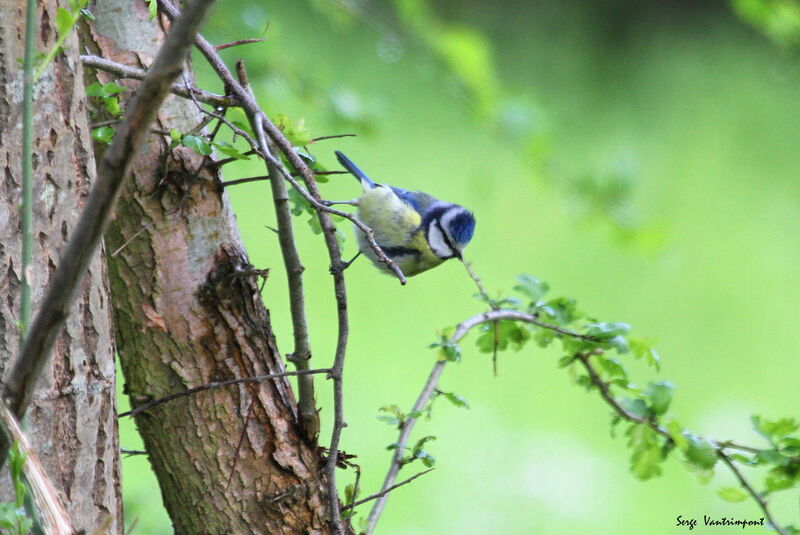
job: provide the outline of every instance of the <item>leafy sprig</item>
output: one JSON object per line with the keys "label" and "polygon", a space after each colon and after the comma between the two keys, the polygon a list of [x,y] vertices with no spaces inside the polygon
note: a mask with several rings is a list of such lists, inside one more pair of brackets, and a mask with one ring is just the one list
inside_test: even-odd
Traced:
{"label": "leafy sprig", "polygon": [[[646,480],[661,475],[663,463],[674,454],[703,484],[711,480],[715,467],[722,461],[739,480],[741,488],[724,487],[716,491],[719,497],[732,503],[751,498],[756,501],[775,530],[782,534],[797,533],[795,526],[781,526],[773,520],[766,499],[774,493],[800,487],[800,423],[790,418],[772,420],[753,415],[753,428],[770,444],[766,449],[715,440],[698,435],[683,427],[669,411],[675,390],[671,382],[662,380],[650,381],[641,386],[634,382],[626,366],[633,359],[642,360],[656,371],[660,371],[660,359],[651,339],[630,336],[631,326],[621,322],[603,322],[582,312],[574,300],[561,297],[547,298],[549,285],[530,275],[519,275],[514,290],[522,298],[506,297],[491,299],[482,291],[477,297],[493,310],[439,334],[440,339],[428,347],[437,349],[439,362],[460,362],[463,352],[460,343],[467,330],[478,327],[479,334],[474,342],[479,352],[488,353],[509,350],[519,351],[532,341],[541,348],[556,347],[563,353],[557,364],[571,371],[576,383],[589,391],[596,391],[613,410],[611,430],[622,424],[630,454],[630,472],[639,479]],[[739,466],[758,467],[766,471],[761,490],[756,490],[742,475]],[[401,425],[408,425],[408,415]]]}

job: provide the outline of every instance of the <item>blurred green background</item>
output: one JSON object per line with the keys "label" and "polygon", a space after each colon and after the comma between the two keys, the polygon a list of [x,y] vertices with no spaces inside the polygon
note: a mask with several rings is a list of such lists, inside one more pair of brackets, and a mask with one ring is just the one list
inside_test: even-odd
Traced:
{"label": "blurred green background", "polygon": [[[342,150],[378,181],[426,191],[474,210],[478,221],[476,236],[466,252],[491,294],[510,291],[517,273],[530,273],[550,283],[552,294],[576,298],[583,309],[604,320],[631,322],[634,335],[655,338],[663,360],[661,375],[633,365],[638,382],[661,378],[677,385],[671,412],[696,433],[764,447],[763,440],[751,431],[750,415],[795,416],[800,405],[797,312],[800,301],[800,76],[792,2],[776,19],[758,11],[760,1],[721,2],[457,1],[335,2],[310,0],[290,2],[221,1],[203,33],[215,43],[265,36],[266,42],[226,51],[226,59],[245,58],[256,93],[267,112],[304,120],[313,137],[354,132],[358,137],[316,142],[309,150],[334,169],[333,149]],[[438,401],[431,420],[418,426],[414,436],[437,435],[426,449],[437,458],[435,471],[393,493],[378,529],[378,534],[670,534],[688,529],[676,526],[676,516],[698,518],[698,533],[726,533],[739,528],[702,526],[703,515],[756,519],[762,516],[753,502],[727,503],[715,496],[717,488],[736,484],[723,468],[705,487],[676,460],[667,461],[663,477],[642,483],[629,474],[625,439],[609,435],[610,408],[556,367],[557,353],[530,348],[500,356],[498,377],[493,376],[490,358],[466,341],[463,363],[448,365],[440,387],[467,398],[469,411]],[[395,403],[407,410],[416,397],[436,356],[427,346],[441,329],[483,310],[462,267],[452,261],[401,286],[361,259],[347,272],[352,328],[345,377],[346,421],[342,449],[358,456],[364,493],[377,491],[387,468],[396,430],[376,419],[379,407]],[[267,184],[262,182],[232,187],[229,192],[253,264],[273,270],[263,292],[283,351],[291,349],[286,284],[276,238],[266,227],[275,225]],[[316,367],[330,365],[335,341],[335,312],[323,241],[309,230],[304,216],[296,220],[303,262]],[[145,457],[124,460],[127,523],[137,521],[133,533],[172,533]],[[351,199],[360,190],[352,177],[336,176],[321,187],[330,199]],[[775,498],[775,515],[785,524],[799,521],[797,491]],[[329,441],[330,386],[318,379],[318,398],[326,424],[320,440]],[[264,174],[257,162],[226,166],[226,179]],[[122,447],[138,448],[136,432],[127,420],[122,427]],[[201,87],[220,90],[197,60]],[[346,255],[356,252],[352,230],[346,225]],[[405,478],[423,466],[412,465],[400,473]],[[353,474],[339,473],[343,485]]]}

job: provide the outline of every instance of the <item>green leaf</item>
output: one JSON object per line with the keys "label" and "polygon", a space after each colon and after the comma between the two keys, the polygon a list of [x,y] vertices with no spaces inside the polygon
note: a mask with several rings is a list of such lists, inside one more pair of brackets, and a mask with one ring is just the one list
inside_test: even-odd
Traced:
{"label": "green leaf", "polygon": [[618,360],[611,358],[606,358],[599,354],[597,361],[602,369],[607,373],[609,378],[613,378],[617,377],[627,379],[628,375],[627,372],[623,366]]}
{"label": "green leaf", "polygon": [[126,90],[126,88],[120,86],[114,82],[110,82],[102,85],[98,82],[94,82],[86,88],[87,96],[104,98],[113,96]]}
{"label": "green leaf", "polygon": [[660,371],[660,358],[656,351],[652,347],[653,340],[642,338],[635,338],[629,337],[627,339],[629,347],[635,358],[640,359],[644,358],[647,364]]}
{"label": "green leaf", "polygon": [[783,466],[789,464],[790,460],[786,457],[776,450],[759,450],[755,456],[755,461],[757,465],[761,465],[770,464],[779,466]]}
{"label": "green leaf", "polygon": [[540,298],[546,294],[549,289],[549,285],[533,276],[526,274],[522,274],[515,277],[519,284],[514,286],[514,290],[527,296],[528,296],[533,303],[538,302]]}
{"label": "green leaf", "polygon": [[800,423],[791,418],[784,418],[777,420],[769,420],[754,414],[751,418],[755,431],[771,442],[778,442],[800,429]]}
{"label": "green leaf", "polygon": [[176,129],[172,127],[169,131],[171,141],[170,145],[170,149],[173,149],[179,145],[180,145],[183,135]]}
{"label": "green leaf", "polygon": [[288,195],[291,207],[291,211],[292,215],[297,216],[301,215],[305,212],[313,215],[314,209],[306,198],[295,189],[293,188],[288,190]]}
{"label": "green leaf", "polygon": [[355,488],[353,484],[347,484],[345,487],[344,491],[345,497],[345,503],[348,504],[352,503],[354,500],[355,492]]}
{"label": "green leaf", "polygon": [[700,468],[706,469],[710,469],[714,467],[718,459],[713,444],[707,439],[688,434],[687,438],[688,444],[685,454],[687,461]]}
{"label": "green leaf", "polygon": [[378,415],[376,418],[380,421],[386,423],[390,425],[395,426],[399,425],[401,423],[401,419],[398,418],[393,416],[387,415]]}
{"label": "green leaf", "polygon": [[585,375],[578,375],[575,380],[576,384],[583,387],[588,391],[594,386],[591,379]]}
{"label": "green leaf", "polygon": [[103,126],[92,130],[91,134],[92,138],[98,141],[106,144],[110,144],[112,142],[115,132],[113,128],[109,126]]}
{"label": "green leaf", "polygon": [[462,356],[460,346],[457,344],[441,344],[439,351],[439,360],[443,360],[457,363],[461,361]]}
{"label": "green leaf", "polygon": [[223,154],[229,157],[239,160],[248,160],[251,158],[248,156],[243,154],[231,145],[225,142],[215,142],[213,144],[216,149]]}
{"label": "green leaf", "polygon": [[75,21],[72,13],[65,9],[59,6],[55,19],[57,32],[61,36],[66,35],[71,29]]}
{"label": "green leaf", "polygon": [[574,355],[566,355],[562,357],[561,357],[558,362],[558,367],[560,368],[564,368],[569,366],[573,364],[577,360]]}
{"label": "green leaf", "polygon": [[541,348],[546,348],[557,338],[557,334],[553,331],[549,329],[541,328],[536,328],[533,337],[536,344]]}
{"label": "green leaf", "polygon": [[674,386],[670,383],[666,381],[660,381],[658,382],[649,382],[645,389],[644,394],[647,399],[649,407],[655,415],[663,415],[668,409],[672,399],[672,394],[674,390]]}
{"label": "green leaf", "polygon": [[774,492],[791,488],[797,483],[795,477],[786,471],[785,467],[778,467],[771,469],[765,479],[766,492]]}
{"label": "green leaf", "polygon": [[740,489],[731,487],[724,487],[717,490],[717,495],[722,499],[729,502],[741,502],[747,499],[748,495]]}
{"label": "green leaf", "polygon": [[322,234],[323,231],[320,223],[319,218],[315,211],[311,207],[312,213],[307,221],[308,225],[314,234],[318,235]]}
{"label": "green leaf", "polygon": [[185,134],[182,139],[182,145],[193,150],[200,155],[206,156],[211,154],[211,146],[205,138],[191,134]]}
{"label": "green leaf", "polygon": [[650,414],[648,407],[644,400],[639,398],[632,399],[630,398],[624,398],[620,401],[620,405],[629,413],[643,419],[647,418]]}
{"label": "green leaf", "polygon": [[615,336],[607,342],[613,348],[620,354],[624,354],[628,352],[629,348],[627,338],[623,336]]}
{"label": "green leaf", "polygon": [[662,458],[661,451],[657,448],[639,450],[632,454],[631,461],[631,471],[635,477],[643,481],[661,475],[660,463]]}
{"label": "green leaf", "polygon": [[309,144],[311,140],[311,136],[310,131],[306,128],[304,119],[300,119],[293,123],[285,114],[277,114],[275,118],[275,124],[284,134],[292,144],[299,146],[304,146]]}
{"label": "green leaf", "polygon": [[103,102],[106,109],[112,116],[118,116],[121,112],[121,108],[118,99],[114,97],[103,98]]}
{"label": "green leaf", "polygon": [[684,452],[688,449],[689,444],[687,439],[684,435],[684,431],[681,425],[676,420],[672,419],[665,424],[665,427],[674,443],[678,449]]}
{"label": "green leaf", "polygon": [[546,312],[551,320],[561,325],[567,325],[580,318],[582,315],[577,309],[576,301],[574,299],[560,298],[556,298],[539,307]]}
{"label": "green leaf", "polygon": [[152,20],[157,16],[158,8],[157,0],[146,0],[148,5],[149,19],[150,20]]}
{"label": "green leaf", "polygon": [[584,326],[585,334],[594,338],[606,341],[610,340],[617,336],[625,336],[631,328],[628,324],[617,322],[613,323],[595,323]]}
{"label": "green leaf", "polygon": [[632,424],[626,432],[626,434],[629,438],[628,445],[633,450],[631,458],[631,471],[639,480],[646,480],[661,474],[660,464],[664,458],[657,433],[646,424]]}
{"label": "green leaf", "polygon": [[447,399],[454,405],[458,407],[469,408],[469,405],[466,399],[459,395],[451,392],[442,392],[441,394]]}

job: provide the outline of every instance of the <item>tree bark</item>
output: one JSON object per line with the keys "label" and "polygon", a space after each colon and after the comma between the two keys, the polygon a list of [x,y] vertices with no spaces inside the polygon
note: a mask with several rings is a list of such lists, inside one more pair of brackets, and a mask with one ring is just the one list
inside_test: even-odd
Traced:
{"label": "tree bark", "polygon": [[[154,134],[146,149],[139,154],[117,210],[117,217],[107,235],[109,266],[118,349],[132,406],[210,382],[266,374],[282,373],[284,369],[259,292],[257,276],[251,272],[226,195],[214,170],[203,166],[204,159],[186,148],[170,150],[168,137]],[[139,414],[135,419],[160,484],[163,499],[177,534],[279,533],[284,534],[328,533],[327,499],[320,469],[322,461],[318,449],[304,440],[297,418],[296,403],[285,377],[258,384],[237,385],[184,397]],[[144,4],[107,0],[91,6],[97,20],[85,31],[84,46],[93,53],[124,64],[146,67],[151,62],[161,38],[157,21],[148,21]],[[159,128],[189,132],[202,120],[193,102],[171,96],[159,114]],[[117,81],[134,91],[139,82]],[[104,73],[96,73],[104,81],[111,80]]]}
{"label": "tree bark", "polygon": [[[61,333],[28,413],[28,435],[55,486],[61,494],[75,528],[90,533],[111,515],[113,532],[119,532],[121,513],[113,337],[105,263],[100,253],[91,264],[79,296]],[[59,260],[59,251],[72,230],[96,172],[85,108],[85,91],[78,56],[77,37],[72,33],[63,50],[49,66],[34,88],[34,245],[31,278],[34,311]],[[20,212],[21,188],[22,72],[17,60],[23,56],[25,2],[3,2],[0,6],[0,164],[4,171],[0,213],[0,264],[5,272],[0,285],[0,365],[5,372],[17,353],[20,343],[18,325],[22,274]],[[38,1],[37,49],[44,52],[52,47],[57,37],[55,29],[56,0]]]}

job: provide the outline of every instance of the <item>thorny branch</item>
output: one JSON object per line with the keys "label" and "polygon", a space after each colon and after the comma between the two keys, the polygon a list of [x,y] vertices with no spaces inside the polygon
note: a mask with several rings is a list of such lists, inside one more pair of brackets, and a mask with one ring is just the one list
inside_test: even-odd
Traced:
{"label": "thorny branch", "polygon": [[[515,321],[529,324],[553,331],[561,335],[586,341],[596,341],[593,337],[541,321],[534,315],[512,310],[492,310],[472,317],[457,325],[454,334],[447,340],[447,344],[456,344],[474,328],[480,325],[504,320]],[[418,417],[406,417],[400,427],[400,431],[390,466],[381,489],[377,494],[380,495],[368,516],[366,535],[372,534],[389,497],[384,492],[392,488],[403,463],[403,459],[410,436]],[[609,386],[600,376],[590,360],[591,356],[602,354],[603,349],[595,349],[591,351],[575,354],[574,359],[580,361],[586,370],[592,383],[597,389],[602,399],[624,420],[639,424],[647,425],[660,435],[671,441],[673,440],[669,432],[652,419],[643,418],[624,409],[611,392]],[[787,535],[786,531],[774,520],[768,505],[764,499],[749,483],[727,454],[726,450],[731,449],[754,453],[762,450],[728,441],[722,442],[712,440],[716,455],[732,472],[745,490],[759,506],[766,518],[780,535]],[[437,385],[447,361],[439,360],[434,365],[410,413],[417,413],[425,408],[436,391]]]}
{"label": "thorny branch", "polygon": [[[213,4],[213,0],[196,0],[188,3],[183,15],[173,24],[156,58],[143,80],[136,95],[129,105],[121,125],[98,166],[97,178],[79,220],[63,253],[18,356],[3,386],[2,399],[18,419],[22,418],[30,401],[37,382],[49,358],[52,347],[65,322],[75,295],[109,221],[133,157],[143,142],[159,108],[183,68],[183,64],[197,30]],[[0,448],[0,466],[4,463],[9,443],[4,439]]]}

